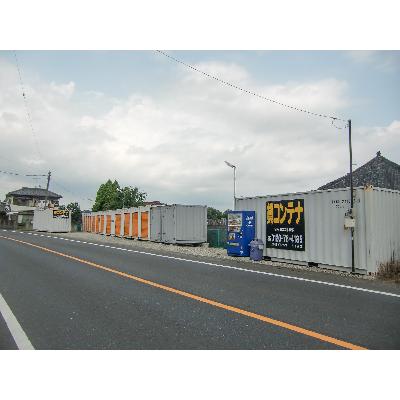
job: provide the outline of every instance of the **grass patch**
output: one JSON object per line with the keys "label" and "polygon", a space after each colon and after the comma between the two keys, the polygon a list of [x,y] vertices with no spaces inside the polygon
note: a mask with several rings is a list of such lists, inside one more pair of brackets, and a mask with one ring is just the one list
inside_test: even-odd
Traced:
{"label": "grass patch", "polygon": [[392,261],[380,264],[379,268],[378,269],[377,276],[379,279],[386,280],[391,280],[397,283],[400,283],[400,260],[395,260],[397,261]]}

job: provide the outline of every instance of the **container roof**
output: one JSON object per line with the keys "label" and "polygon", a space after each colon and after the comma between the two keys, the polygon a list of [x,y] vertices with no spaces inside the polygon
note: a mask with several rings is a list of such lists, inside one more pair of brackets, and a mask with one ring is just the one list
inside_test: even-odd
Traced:
{"label": "container roof", "polygon": [[[308,190],[310,191],[293,192],[274,194],[260,195],[256,196],[240,197],[236,197],[236,201],[247,200],[261,199],[270,198],[275,198],[291,196],[296,196],[307,195],[313,193],[334,192],[349,191],[350,189],[349,187],[345,188],[341,188],[326,189]],[[400,191],[392,189],[382,188],[372,186],[373,190],[400,193]],[[354,186],[354,191],[359,189],[364,190],[370,186],[368,185],[364,186]]]}

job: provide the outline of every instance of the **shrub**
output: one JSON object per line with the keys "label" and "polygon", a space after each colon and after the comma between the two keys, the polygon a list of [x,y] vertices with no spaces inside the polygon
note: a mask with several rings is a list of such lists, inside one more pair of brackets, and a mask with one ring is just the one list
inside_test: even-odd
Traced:
{"label": "shrub", "polygon": [[393,280],[397,283],[400,283],[400,260],[392,260],[392,261],[380,264],[377,274],[378,278],[386,280]]}

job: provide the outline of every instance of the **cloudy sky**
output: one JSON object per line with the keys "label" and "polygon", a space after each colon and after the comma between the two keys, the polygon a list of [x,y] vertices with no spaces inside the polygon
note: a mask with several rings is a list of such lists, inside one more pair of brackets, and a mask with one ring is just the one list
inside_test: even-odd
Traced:
{"label": "cloudy sky", "polygon": [[[98,186],[109,178],[118,180],[121,185],[137,186],[148,194],[148,199],[172,203],[205,204],[224,210],[232,204],[232,171],[224,163],[225,159],[237,165],[237,196],[247,196],[311,190],[346,173],[348,169],[348,152],[347,131],[333,126],[330,120],[295,112],[217,83],[155,52],[149,51],[93,51],[87,52],[57,51],[17,51],[33,132],[29,124],[13,52],[0,51],[0,170],[28,174],[44,174],[52,170],[51,190],[61,193],[65,202],[78,201],[84,209],[90,207]],[[345,119],[352,118],[354,161],[359,166],[373,157],[379,149],[385,157],[400,163],[400,52],[266,51],[175,51],[170,54],[202,70],[247,89],[288,104]],[[45,180],[0,173],[0,199],[4,199],[6,192],[25,186],[45,186]]]}

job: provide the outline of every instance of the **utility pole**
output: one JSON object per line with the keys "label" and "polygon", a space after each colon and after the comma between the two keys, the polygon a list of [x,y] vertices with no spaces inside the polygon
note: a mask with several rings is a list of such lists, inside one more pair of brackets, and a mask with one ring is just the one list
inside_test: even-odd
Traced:
{"label": "utility pole", "polygon": [[233,191],[234,195],[233,204],[233,210],[235,210],[236,193],[236,166],[234,166],[233,171],[234,175],[233,184]]}
{"label": "utility pole", "polygon": [[[351,126],[351,121],[349,118],[348,123],[349,144],[350,172],[350,197],[351,195],[350,204],[351,217],[354,218],[354,201],[353,174],[353,170],[352,153],[352,149]],[[354,227],[351,227],[351,271],[353,275],[355,272],[355,268],[354,245]]]}
{"label": "utility pole", "polygon": [[232,210],[235,210],[235,206],[236,192],[236,166],[226,161],[224,161],[226,165],[232,168],[233,170],[233,206]]}
{"label": "utility pole", "polygon": [[49,190],[49,186],[51,175],[51,171],[49,171],[47,177],[47,183],[46,190]]}
{"label": "utility pole", "polygon": [[47,207],[48,193],[50,181],[51,175],[51,171],[49,171],[47,177],[46,193],[45,202],[45,208]]}

